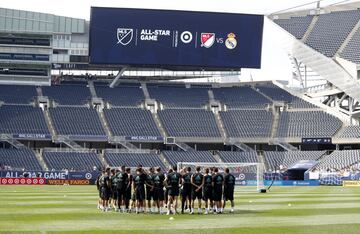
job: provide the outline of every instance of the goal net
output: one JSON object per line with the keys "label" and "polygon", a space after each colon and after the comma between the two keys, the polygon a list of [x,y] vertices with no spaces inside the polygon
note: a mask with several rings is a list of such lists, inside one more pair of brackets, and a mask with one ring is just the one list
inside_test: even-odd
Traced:
{"label": "goal net", "polygon": [[177,164],[178,170],[184,169],[182,168],[190,167],[192,172],[194,173],[197,166],[201,166],[201,172],[204,173],[206,168],[211,168],[215,167],[219,169],[219,173],[223,174],[225,172],[225,168],[229,168],[230,173],[236,177],[236,185],[253,185],[251,190],[255,190],[259,191],[264,188],[264,180],[263,182],[264,174],[264,168],[263,164],[259,163],[219,163],[197,162],[180,162]]}

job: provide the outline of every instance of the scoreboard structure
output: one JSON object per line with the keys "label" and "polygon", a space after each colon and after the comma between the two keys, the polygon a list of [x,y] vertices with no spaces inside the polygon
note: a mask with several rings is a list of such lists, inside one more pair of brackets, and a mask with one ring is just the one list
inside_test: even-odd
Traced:
{"label": "scoreboard structure", "polygon": [[171,68],[202,68],[223,69],[260,68],[264,17],[263,15],[200,12],[186,11],[137,9],[91,7],[89,50],[90,63],[96,65],[117,65],[140,66]]}

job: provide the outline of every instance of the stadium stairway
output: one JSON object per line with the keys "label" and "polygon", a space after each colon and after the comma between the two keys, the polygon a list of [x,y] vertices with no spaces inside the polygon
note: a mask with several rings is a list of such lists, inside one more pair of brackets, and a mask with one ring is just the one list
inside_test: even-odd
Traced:
{"label": "stadium stairway", "polygon": [[167,159],[166,158],[163,154],[162,151],[159,155],[160,158],[164,164],[166,168],[170,168],[171,166]]}
{"label": "stadium stairway", "polygon": [[273,115],[273,120],[272,125],[270,138],[272,138],[272,140],[275,136],[276,137],[279,126],[280,113],[279,115],[279,113],[274,107],[272,111]]}
{"label": "stadium stairway", "polygon": [[223,123],[221,117],[219,113],[219,111],[215,111],[214,113],[215,119],[217,126],[220,131],[221,136],[224,142],[225,142],[227,138],[228,140],[228,137]]}
{"label": "stadium stairway", "polygon": [[213,156],[218,163],[223,163],[223,161],[220,156],[219,153],[219,151],[215,151],[215,153],[213,153]]}
{"label": "stadium stairway", "polygon": [[159,118],[158,114],[156,112],[152,112],[152,116],[154,120],[155,124],[156,122],[157,127],[159,130],[161,135],[164,139],[168,136],[162,123]]}
{"label": "stadium stairway", "polygon": [[259,162],[263,165],[264,171],[267,171],[268,169],[266,166],[265,159],[263,153],[263,151],[258,151],[257,153],[259,160]]}
{"label": "stadium stairway", "polygon": [[104,154],[105,156],[105,150],[106,149],[102,150],[100,154],[97,154],[97,155],[99,159],[102,164],[103,167],[108,167],[109,164],[106,160]]}
{"label": "stadium stairway", "polygon": [[38,150],[40,151],[34,151],[36,157],[39,163],[44,171],[48,171],[49,169],[49,168],[46,163],[43,157],[43,149]]}
{"label": "stadium stairway", "polygon": [[152,99],[150,97],[149,91],[148,91],[146,83],[142,82],[141,83],[141,87],[146,100]]}
{"label": "stadium stairway", "polygon": [[52,120],[50,116],[49,110],[47,109],[46,108],[43,112],[46,122],[48,129],[49,129],[52,136],[53,141],[57,138],[57,134],[54,127]]}
{"label": "stadium stairway", "polygon": [[88,84],[89,88],[92,98],[97,98],[97,95],[96,90],[94,84],[94,82],[92,81],[88,81]]}
{"label": "stadium stairway", "polygon": [[103,110],[98,110],[97,112],[101,123],[103,128],[105,131],[108,137],[109,140],[113,136],[108,123],[105,117]]}
{"label": "stadium stairway", "polygon": [[17,140],[12,137],[11,135],[7,134],[0,134],[0,142],[6,142],[18,149],[22,147],[26,147],[24,145]]}
{"label": "stadium stairway", "polygon": [[305,43],[312,31],[316,24],[316,21],[317,23],[319,17],[317,16],[319,15],[315,15],[312,20],[303,37],[301,40],[301,41]]}
{"label": "stadium stairway", "polygon": [[54,141],[54,143],[64,144],[66,145],[72,149],[76,151],[81,151],[85,149],[74,141],[72,141],[69,137],[65,136],[57,136]]}

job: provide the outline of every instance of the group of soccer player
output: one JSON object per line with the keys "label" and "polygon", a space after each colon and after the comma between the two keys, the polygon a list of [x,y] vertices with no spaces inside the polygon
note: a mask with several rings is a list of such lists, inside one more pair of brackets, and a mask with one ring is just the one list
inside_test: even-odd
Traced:
{"label": "group of soccer player", "polygon": [[136,174],[131,174],[131,169],[123,166],[119,169],[106,168],[98,178],[96,183],[99,193],[98,209],[106,212],[112,208],[118,212],[155,213],[177,214],[178,203],[179,197],[181,202],[181,211],[182,215],[188,209],[190,214],[194,214],[194,204],[197,199],[198,210],[198,214],[203,214],[202,203],[202,199],[204,202],[205,214],[212,212],[215,214],[222,214],[228,200],[231,204],[230,213],[234,212],[234,197],[235,177],[230,173],[228,168],[225,168],[224,174],[219,173],[219,169],[215,167],[211,168],[206,168],[201,173],[201,167],[197,167],[194,173],[191,172],[191,167],[185,167],[179,173],[174,165],[165,175],[160,167],[145,170],[140,164],[136,170]]}

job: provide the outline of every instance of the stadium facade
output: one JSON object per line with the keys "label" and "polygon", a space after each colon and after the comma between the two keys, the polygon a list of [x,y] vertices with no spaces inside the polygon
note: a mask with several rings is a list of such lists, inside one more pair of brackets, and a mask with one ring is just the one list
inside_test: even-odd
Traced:
{"label": "stadium facade", "polygon": [[[360,85],[357,78],[357,61],[351,46],[356,48],[356,37],[360,24],[360,11],[356,9],[337,12],[310,11],[295,19],[287,14],[277,14],[268,17],[283,28],[273,25],[279,32],[279,40],[283,40],[286,47],[294,60],[296,79],[305,82],[309,69],[325,82],[317,86],[305,86],[300,90],[291,89],[278,82],[239,83],[235,84],[166,82],[161,78],[149,81],[145,78],[133,79],[118,79],[120,71],[117,77],[57,76],[51,75],[57,70],[115,70],[120,68],[113,66],[95,66],[89,63],[89,21],[40,13],[6,9],[0,9],[0,84],[0,131],[1,137],[0,164],[15,169],[38,170],[57,170],[70,169],[89,172],[94,167],[128,165],[135,168],[141,162],[145,167],[154,166],[166,167],[177,162],[220,162],[263,163],[268,171],[277,171],[284,168],[297,168],[296,164],[303,160],[317,162],[309,166],[301,167],[303,172],[315,169],[334,169],[339,170],[359,165],[360,128],[358,124]],[[341,38],[332,38],[328,41],[315,39],[332,32],[332,28],[325,30],[329,25],[342,20],[347,27],[336,28],[333,36],[343,34]]]}

